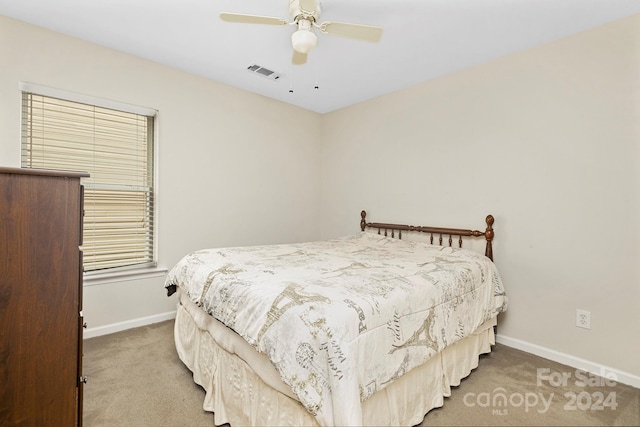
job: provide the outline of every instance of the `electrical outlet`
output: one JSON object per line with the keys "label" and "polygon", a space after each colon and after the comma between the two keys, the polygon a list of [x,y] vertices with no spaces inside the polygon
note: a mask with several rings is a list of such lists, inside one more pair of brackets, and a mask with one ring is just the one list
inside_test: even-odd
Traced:
{"label": "electrical outlet", "polygon": [[576,310],[576,326],[581,328],[590,329],[590,312],[585,310],[577,309]]}

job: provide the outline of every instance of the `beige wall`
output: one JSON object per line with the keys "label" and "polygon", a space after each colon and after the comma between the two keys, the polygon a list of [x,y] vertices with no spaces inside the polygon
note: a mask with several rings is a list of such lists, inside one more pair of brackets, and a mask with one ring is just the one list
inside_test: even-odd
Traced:
{"label": "beige wall", "polygon": [[[510,299],[510,310],[501,318],[500,335],[640,376],[638,327],[640,323],[640,192],[640,15],[621,21],[325,115],[323,119],[322,184],[323,237],[332,237],[354,230],[360,209],[367,209],[372,221],[483,228],[486,213],[496,217],[495,260],[501,271]],[[591,311],[591,330],[575,328],[575,308]]]}
{"label": "beige wall", "polygon": [[[319,238],[320,139],[319,134],[320,116],[314,113],[114,51],[0,16],[0,166],[20,166],[20,94],[17,83],[22,81],[159,110],[158,147],[159,151],[158,218],[159,264],[170,268],[185,254],[198,248],[309,240]],[[163,276],[146,279],[89,286],[84,288],[84,313],[90,329],[168,312],[175,310],[175,297],[166,298],[163,287]],[[309,135],[304,139],[298,138],[300,134]]]}

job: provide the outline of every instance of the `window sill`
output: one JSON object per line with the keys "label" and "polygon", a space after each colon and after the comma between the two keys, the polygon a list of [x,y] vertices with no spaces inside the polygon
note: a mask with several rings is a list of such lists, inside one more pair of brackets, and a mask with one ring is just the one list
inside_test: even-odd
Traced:
{"label": "window sill", "polygon": [[85,273],[83,276],[83,285],[88,286],[99,285],[118,282],[136,280],[159,277],[165,276],[168,270],[166,267],[158,266],[160,267],[150,267],[124,271],[100,273]]}

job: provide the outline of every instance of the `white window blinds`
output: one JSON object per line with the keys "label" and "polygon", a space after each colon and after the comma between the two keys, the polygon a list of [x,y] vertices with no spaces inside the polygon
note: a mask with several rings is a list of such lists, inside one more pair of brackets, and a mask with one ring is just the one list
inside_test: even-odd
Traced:
{"label": "white window blinds", "polygon": [[85,189],[83,250],[85,271],[92,271],[125,267],[154,265],[154,228],[153,143],[154,117],[40,95],[23,91],[22,114],[22,167],[71,170],[90,172],[90,177],[83,180]]}

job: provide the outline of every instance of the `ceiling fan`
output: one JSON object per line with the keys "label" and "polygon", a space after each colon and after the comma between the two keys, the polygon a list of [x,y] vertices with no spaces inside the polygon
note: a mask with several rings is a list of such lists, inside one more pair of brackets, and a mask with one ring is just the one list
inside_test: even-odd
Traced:
{"label": "ceiling fan", "polygon": [[292,46],[294,50],[292,60],[293,65],[300,65],[306,63],[308,52],[317,46],[317,36],[312,29],[318,29],[321,33],[373,42],[379,42],[383,30],[379,27],[359,24],[327,21],[318,23],[321,12],[319,0],[289,0],[289,14],[292,20],[282,18],[233,13],[220,12],[220,17],[224,22],[275,25],[296,25],[297,29],[291,36]]}

